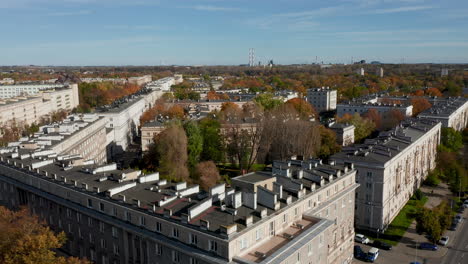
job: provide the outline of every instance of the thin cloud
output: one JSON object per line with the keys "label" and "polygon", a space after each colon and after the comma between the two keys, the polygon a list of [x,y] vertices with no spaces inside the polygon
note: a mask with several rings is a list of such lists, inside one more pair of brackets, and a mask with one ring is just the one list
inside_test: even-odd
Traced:
{"label": "thin cloud", "polygon": [[92,11],[88,10],[80,10],[80,11],[62,12],[57,12],[46,14],[49,16],[74,16],[87,15],[92,14]]}
{"label": "thin cloud", "polygon": [[195,5],[197,6],[184,7],[187,8],[199,11],[219,12],[228,11],[239,11],[243,10],[239,8],[227,7],[216,6],[208,5]]}
{"label": "thin cloud", "polygon": [[404,7],[393,8],[383,9],[377,9],[373,11],[371,11],[371,13],[378,14],[388,14],[406,12],[411,12],[427,10],[435,8],[432,6],[406,6]]}

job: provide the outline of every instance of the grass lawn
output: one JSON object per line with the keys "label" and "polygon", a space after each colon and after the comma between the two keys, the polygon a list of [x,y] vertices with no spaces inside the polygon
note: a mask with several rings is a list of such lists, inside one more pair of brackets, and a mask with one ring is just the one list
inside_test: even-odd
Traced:
{"label": "grass lawn", "polygon": [[[417,212],[417,208],[423,206],[427,202],[428,198],[424,196],[421,200],[410,199],[407,203],[402,209],[392,222],[387,229],[384,234],[379,235],[378,240],[385,242],[394,246],[398,244],[399,240],[401,239],[408,228],[414,220]],[[367,234],[372,241],[378,238],[374,234]]]}

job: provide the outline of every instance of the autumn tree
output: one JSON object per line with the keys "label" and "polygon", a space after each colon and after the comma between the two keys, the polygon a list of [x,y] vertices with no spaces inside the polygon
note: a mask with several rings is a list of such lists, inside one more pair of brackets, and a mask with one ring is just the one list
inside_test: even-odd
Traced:
{"label": "autumn tree", "polygon": [[368,119],[372,121],[375,125],[377,129],[381,129],[382,127],[382,117],[380,113],[374,108],[370,108],[366,113],[364,113],[363,117]]}
{"label": "autumn tree", "polygon": [[387,130],[396,127],[402,121],[405,119],[405,115],[399,110],[395,109],[391,109],[393,110],[387,111],[384,115],[385,117],[381,127],[382,130]]}
{"label": "autumn tree", "polygon": [[323,126],[319,126],[321,140],[320,149],[318,153],[318,157],[325,159],[341,150],[341,146],[337,144],[337,142],[336,133],[330,129],[327,128]]}
{"label": "autumn tree", "polygon": [[370,120],[366,118],[361,117],[358,113],[353,114],[355,115],[345,114],[340,118],[337,118],[337,121],[341,123],[349,123],[355,126],[355,141],[357,142],[362,140],[367,137],[374,131],[376,127],[375,123]]}
{"label": "autumn tree", "polygon": [[154,137],[154,144],[149,146],[149,151],[146,158],[147,167],[158,170],[164,178],[176,181],[184,181],[188,180],[189,173],[187,167],[188,158],[187,153],[187,137],[182,127],[176,124],[173,124],[159,134]]}
{"label": "autumn tree", "polygon": [[420,113],[428,109],[432,106],[426,98],[422,98],[413,98],[411,99],[411,103],[413,107],[413,116],[417,116]]}
{"label": "autumn tree", "polygon": [[90,262],[72,257],[67,258],[57,256],[55,250],[60,248],[64,245],[66,238],[63,232],[56,234],[50,230],[47,226],[36,217],[29,214],[28,210],[24,208],[18,211],[11,211],[0,205],[0,263],[5,264],[86,264]]}
{"label": "autumn tree", "polygon": [[306,118],[310,116],[314,117],[318,116],[316,111],[311,104],[304,100],[300,98],[294,98],[289,100],[285,103],[285,104],[293,107],[301,117]]}
{"label": "autumn tree", "polygon": [[426,88],[425,94],[429,96],[433,96],[442,97],[443,95],[440,91],[439,89],[435,88],[428,88],[427,90]]}
{"label": "autumn tree", "polygon": [[271,93],[261,93],[254,98],[254,101],[265,110],[271,110],[284,103],[279,99],[275,99],[273,94]]}
{"label": "autumn tree", "polygon": [[216,185],[221,179],[218,169],[213,161],[205,161],[198,164],[197,165],[195,169],[195,174],[202,189],[207,190],[212,187]]}

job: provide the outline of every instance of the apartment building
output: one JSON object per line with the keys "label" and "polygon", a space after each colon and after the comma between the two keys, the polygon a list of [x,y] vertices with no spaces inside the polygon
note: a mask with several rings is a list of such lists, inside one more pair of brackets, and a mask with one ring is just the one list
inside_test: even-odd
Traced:
{"label": "apartment building", "polygon": [[[159,79],[146,84],[146,88],[154,90],[169,91],[170,91],[171,86],[176,84],[176,79],[173,77],[164,77],[166,78]],[[181,77],[177,77],[177,82],[181,82],[181,78],[183,77],[179,76]]]}
{"label": "apartment building", "polygon": [[328,87],[322,87],[320,88],[313,88],[307,89],[307,100],[318,112],[331,111],[336,109],[337,105],[337,91],[333,90]]}
{"label": "apartment building", "polygon": [[410,104],[393,104],[383,103],[375,102],[377,103],[367,102],[345,102],[343,103],[336,104],[337,116],[341,117],[346,114],[355,115],[353,114],[357,113],[361,115],[366,113],[371,109],[376,110],[379,114],[384,115],[388,113],[393,110],[397,110],[401,112],[406,118],[412,116],[413,110],[413,106]]}
{"label": "apartment building", "polygon": [[58,88],[54,90],[42,91],[38,92],[36,95],[27,97],[22,96],[0,100],[0,124],[7,125],[14,123],[18,125],[27,124],[38,123],[50,113],[62,110],[69,111],[78,106],[79,102],[78,87],[72,84],[71,88]]}
{"label": "apartment building", "polygon": [[342,146],[347,146],[353,144],[355,140],[355,126],[351,124],[339,123],[334,122],[329,124],[328,123],[328,127],[336,133],[337,143],[341,145]]}
{"label": "apartment building", "polygon": [[152,80],[152,76],[150,75],[143,75],[145,76],[134,77],[130,77],[128,78],[128,82],[132,84],[136,84],[140,86],[141,85],[148,83],[150,83]]}
{"label": "apartment building", "polygon": [[65,156],[78,157],[87,161],[91,161],[95,164],[102,164],[107,162],[106,145],[106,120],[94,114],[86,114],[84,115],[70,115],[61,122],[43,126],[40,127],[38,132],[30,137],[24,137],[16,142],[10,142],[8,145],[9,148],[18,148],[17,155],[22,158],[30,157],[51,156]]}
{"label": "apartment building", "polygon": [[0,99],[4,99],[11,98],[19,96],[28,96],[37,94],[40,91],[59,89],[64,89],[68,88],[73,89],[74,87],[78,88],[77,84],[72,84],[68,85],[62,84],[21,84],[17,85],[0,85]]}
{"label": "apartment building", "polygon": [[100,166],[84,165],[84,161],[45,157],[41,159],[30,157],[18,158],[15,149],[2,149],[0,156],[0,202],[12,208],[25,205],[47,222],[55,231],[64,231],[68,238],[64,250],[71,255],[85,257],[97,263],[139,263],[143,264],[170,263],[338,263],[351,263],[354,232],[353,223],[356,171],[352,165],[321,164],[319,160],[291,161],[275,164],[273,173],[250,173],[233,179],[232,189],[223,184],[217,185],[206,191],[200,190],[199,185],[190,185],[184,182],[172,183],[160,178],[158,173],[146,175],[134,170],[119,171],[115,164]]}
{"label": "apartment building", "polygon": [[390,131],[382,132],[376,139],[366,139],[363,144],[357,144],[343,148],[342,152],[335,154],[330,158],[340,164],[348,162],[354,163],[357,170],[356,180],[360,185],[356,193],[356,209],[355,224],[357,228],[383,232],[421,184],[431,170],[435,168],[437,150],[440,140],[441,123],[423,119],[409,119],[401,123],[401,125]]}
{"label": "apartment building", "polygon": [[431,100],[433,105],[432,107],[420,113],[417,117],[429,119],[441,122],[443,127],[449,127],[453,128],[458,131],[461,131],[467,127],[468,123],[468,98],[458,97],[454,98],[439,99]]}
{"label": "apartment building", "polygon": [[0,80],[0,85],[11,85],[15,83],[14,79],[10,78],[2,78],[4,79]]}
{"label": "apartment building", "polygon": [[143,152],[148,151],[149,147],[154,141],[154,137],[164,131],[166,127],[165,126],[163,121],[160,121],[156,120],[154,121],[148,122],[144,124],[141,128],[141,147]]}

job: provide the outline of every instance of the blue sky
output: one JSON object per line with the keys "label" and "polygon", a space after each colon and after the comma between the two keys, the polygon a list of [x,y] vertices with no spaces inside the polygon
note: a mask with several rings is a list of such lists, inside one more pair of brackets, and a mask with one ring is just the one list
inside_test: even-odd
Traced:
{"label": "blue sky", "polygon": [[354,59],[378,60],[385,62],[405,62],[468,63],[468,0],[256,0],[30,0],[0,0],[0,65],[23,65],[27,64],[46,65],[203,65],[248,63],[248,48],[255,48],[256,60],[272,59],[277,63],[309,63],[317,61],[347,63]]}

